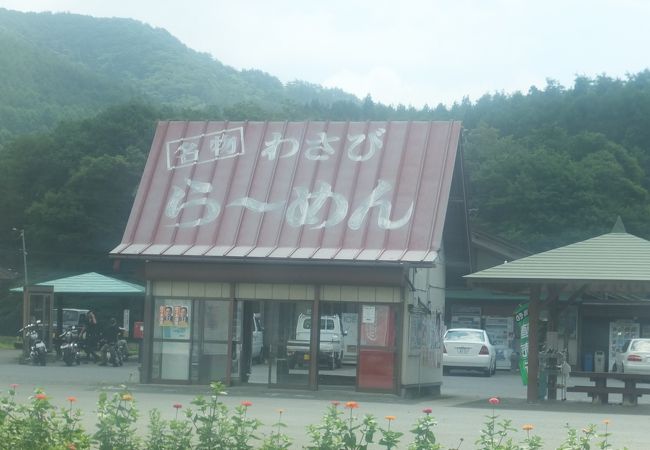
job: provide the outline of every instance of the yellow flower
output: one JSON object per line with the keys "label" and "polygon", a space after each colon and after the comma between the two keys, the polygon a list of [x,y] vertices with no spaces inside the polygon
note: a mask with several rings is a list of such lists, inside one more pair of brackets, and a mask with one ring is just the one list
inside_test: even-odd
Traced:
{"label": "yellow flower", "polygon": [[603,422],[603,424],[608,425],[611,423],[609,419],[605,419],[601,422]]}
{"label": "yellow flower", "polygon": [[387,415],[389,416],[385,416],[385,420],[386,418],[389,422],[395,420],[396,418],[396,416],[392,415]]}
{"label": "yellow flower", "polygon": [[534,426],[531,424],[526,424],[522,426],[522,429],[525,431],[530,431],[534,429]]}
{"label": "yellow flower", "polygon": [[122,400],[125,401],[131,401],[133,400],[133,396],[129,394],[123,394],[121,397]]}

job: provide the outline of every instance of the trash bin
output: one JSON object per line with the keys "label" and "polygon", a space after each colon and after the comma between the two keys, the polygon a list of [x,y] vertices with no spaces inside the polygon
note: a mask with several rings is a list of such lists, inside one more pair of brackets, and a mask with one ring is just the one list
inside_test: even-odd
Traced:
{"label": "trash bin", "polygon": [[583,354],[583,371],[590,372],[594,371],[593,357],[593,353],[587,352]]}
{"label": "trash bin", "polygon": [[604,372],[605,370],[605,355],[604,351],[596,351],[594,354],[594,368],[596,372]]}

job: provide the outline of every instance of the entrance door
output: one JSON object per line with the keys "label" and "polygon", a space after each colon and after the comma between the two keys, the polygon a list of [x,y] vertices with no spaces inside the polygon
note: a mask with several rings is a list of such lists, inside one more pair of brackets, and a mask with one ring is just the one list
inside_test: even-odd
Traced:
{"label": "entrance door", "polygon": [[231,301],[214,300],[202,302],[203,309],[201,317],[201,350],[199,354],[199,384],[206,384],[212,381],[217,380],[228,382],[229,335],[230,329],[230,317]]}
{"label": "entrance door", "polygon": [[397,371],[396,366],[397,362],[396,339],[397,314],[395,306],[391,305],[361,304],[357,385],[358,390],[364,390],[396,392]]}
{"label": "entrance door", "polygon": [[267,381],[270,386],[293,387],[303,388],[309,386],[311,339],[311,302],[283,302],[269,301],[264,304],[262,316],[264,324],[264,339],[268,344],[268,364]]}
{"label": "entrance door", "polygon": [[340,302],[321,302],[319,307],[320,317],[320,331],[318,375],[318,385],[341,386],[356,387],[357,365],[358,328],[358,312],[359,308],[358,303]]}

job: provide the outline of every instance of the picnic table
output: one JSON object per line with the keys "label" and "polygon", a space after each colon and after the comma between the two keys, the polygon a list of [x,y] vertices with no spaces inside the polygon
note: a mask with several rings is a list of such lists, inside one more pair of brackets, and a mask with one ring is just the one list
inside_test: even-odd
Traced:
{"label": "picnic table", "polygon": [[[638,404],[638,398],[645,394],[650,394],[650,387],[639,387],[638,384],[650,384],[650,374],[639,374],[612,372],[593,372],[573,371],[569,374],[571,378],[588,378],[593,384],[588,386],[584,385],[572,386],[567,387],[567,392],[585,392],[592,398],[592,403],[607,404],[609,399],[609,394],[622,394],[623,401],[622,404],[628,406]],[[607,385],[608,380],[618,380],[624,383],[624,387]]]}

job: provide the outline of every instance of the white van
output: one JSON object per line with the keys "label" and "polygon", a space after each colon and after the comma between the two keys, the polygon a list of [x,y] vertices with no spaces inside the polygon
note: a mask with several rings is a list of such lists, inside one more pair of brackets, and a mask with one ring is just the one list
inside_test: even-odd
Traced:
{"label": "white van", "polygon": [[[63,312],[63,330],[68,329],[73,326],[79,326],[80,324],[85,322],[86,315],[89,311],[88,309],[84,309],[64,308],[62,312]],[[54,307],[53,312],[53,322],[54,330],[56,330],[57,325],[58,313],[58,309]]]}

